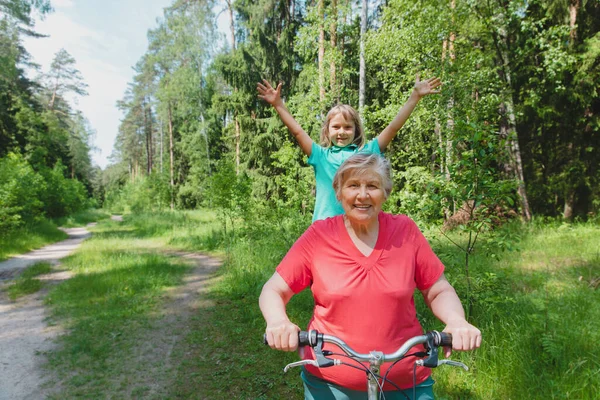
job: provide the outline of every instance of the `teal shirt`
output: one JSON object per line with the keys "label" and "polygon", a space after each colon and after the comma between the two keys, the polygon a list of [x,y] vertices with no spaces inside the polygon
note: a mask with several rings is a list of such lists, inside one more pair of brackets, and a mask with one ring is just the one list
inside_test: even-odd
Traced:
{"label": "teal shirt", "polygon": [[381,154],[377,140],[373,139],[359,150],[357,146],[352,144],[342,148],[335,146],[325,148],[320,146],[313,142],[311,150],[311,154],[308,160],[308,164],[314,167],[316,182],[316,195],[315,208],[312,222],[345,213],[343,209],[336,197],[333,187],[333,178],[337,170],[344,161],[356,153]]}

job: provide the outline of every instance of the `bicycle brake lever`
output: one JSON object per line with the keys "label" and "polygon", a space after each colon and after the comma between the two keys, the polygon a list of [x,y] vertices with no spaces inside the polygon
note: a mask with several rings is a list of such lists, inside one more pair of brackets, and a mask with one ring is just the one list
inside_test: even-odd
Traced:
{"label": "bicycle brake lever", "polygon": [[468,366],[461,362],[456,361],[447,359],[443,359],[438,361],[438,366],[441,365],[446,364],[451,366],[460,367],[467,371],[469,370]]}
{"label": "bicycle brake lever", "polygon": [[289,364],[284,367],[284,373],[286,373],[290,368],[297,367],[305,365],[312,365],[316,367],[318,367],[318,364],[316,360],[303,360],[295,362]]}

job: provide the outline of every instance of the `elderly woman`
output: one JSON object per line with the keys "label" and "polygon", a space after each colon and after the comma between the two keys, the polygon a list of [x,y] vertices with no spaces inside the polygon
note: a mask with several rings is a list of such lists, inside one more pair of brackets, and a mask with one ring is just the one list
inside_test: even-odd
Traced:
{"label": "elderly woman", "polygon": [[[335,175],[333,185],[338,199],[346,214],[315,222],[294,244],[263,288],[259,301],[260,307],[267,324],[266,335],[269,345],[277,350],[292,351],[297,349],[299,327],[289,320],[285,306],[292,296],[310,286],[314,297],[314,313],[308,328],[339,337],[355,350],[365,353],[375,349],[387,353],[393,352],[409,338],[424,333],[417,318],[413,297],[414,288],[418,288],[431,310],[446,326],[444,331],[453,334],[453,350],[470,350],[480,347],[481,332],[466,321],[463,308],[455,291],[444,276],[444,267],[414,222],[406,216],[388,214],[380,211],[392,188],[390,164],[379,155],[356,154],[345,161]],[[363,371],[343,365],[324,369],[307,366],[302,370],[306,399],[352,399],[365,398],[366,378]],[[387,378],[403,389],[412,388],[414,359],[404,359],[394,366]],[[433,399],[432,381],[429,368],[417,367],[417,399]],[[384,388],[386,399],[407,399],[406,395],[387,383]],[[305,351],[304,358],[313,358],[313,351]],[[382,372],[389,368],[387,363],[382,366]]]}

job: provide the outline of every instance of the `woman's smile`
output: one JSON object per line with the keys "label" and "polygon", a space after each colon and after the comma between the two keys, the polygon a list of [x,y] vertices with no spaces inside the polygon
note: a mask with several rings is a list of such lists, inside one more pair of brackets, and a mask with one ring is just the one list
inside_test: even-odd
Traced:
{"label": "woman's smile", "polygon": [[350,221],[359,222],[359,221],[366,222],[376,220],[379,213],[385,200],[385,193],[379,175],[373,171],[368,171],[359,175],[351,175],[344,180],[341,192],[340,201],[345,211],[346,215]]}

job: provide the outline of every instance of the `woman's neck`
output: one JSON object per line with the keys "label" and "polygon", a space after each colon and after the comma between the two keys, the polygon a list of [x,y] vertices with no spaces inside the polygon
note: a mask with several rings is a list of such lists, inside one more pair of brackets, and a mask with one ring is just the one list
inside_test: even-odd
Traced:
{"label": "woman's neck", "polygon": [[379,219],[375,217],[375,220],[365,223],[353,222],[344,215],[344,220],[345,226],[352,240],[359,250],[366,256],[370,255],[375,247],[378,238],[379,230]]}

